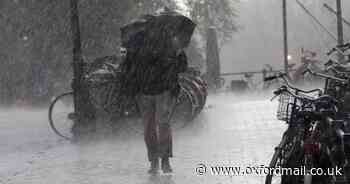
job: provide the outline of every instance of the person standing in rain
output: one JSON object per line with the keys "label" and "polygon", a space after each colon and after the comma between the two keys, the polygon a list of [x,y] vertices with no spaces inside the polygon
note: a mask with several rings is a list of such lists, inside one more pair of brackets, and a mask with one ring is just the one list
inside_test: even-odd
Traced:
{"label": "person standing in rain", "polygon": [[[148,160],[150,161],[150,166],[149,173],[154,174],[158,172],[161,166],[163,173],[172,173],[169,158],[173,157],[172,142],[172,132],[170,123],[172,113],[175,107],[180,88],[178,80],[178,74],[185,71],[187,67],[187,59],[183,48],[187,46],[195,26],[188,18],[166,8],[164,10],[154,15],[146,15],[131,24],[131,26],[122,29],[122,40],[124,35],[124,41],[122,45],[125,48],[127,53],[124,62],[120,65],[124,74],[122,88],[130,97],[134,97],[138,104],[144,126],[144,138],[147,149]],[[132,34],[126,36],[125,33]],[[190,23],[191,26],[185,26]]]}

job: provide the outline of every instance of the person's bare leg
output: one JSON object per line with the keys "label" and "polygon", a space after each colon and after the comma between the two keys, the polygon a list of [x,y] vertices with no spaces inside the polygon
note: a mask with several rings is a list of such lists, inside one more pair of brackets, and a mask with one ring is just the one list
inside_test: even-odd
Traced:
{"label": "person's bare leg", "polygon": [[175,104],[176,99],[168,92],[166,92],[156,97],[156,117],[159,124],[159,151],[161,159],[161,167],[164,173],[168,173],[172,172],[172,170],[170,164],[169,158],[173,156],[172,147],[172,133],[170,121],[172,112]]}
{"label": "person's bare leg", "polygon": [[154,174],[158,172],[159,168],[159,152],[158,148],[159,142],[158,143],[157,123],[155,117],[155,103],[154,98],[153,98],[149,96],[145,96],[138,98],[138,101],[141,113],[141,117],[144,124],[144,139],[147,149],[148,158],[150,162],[150,168],[148,172],[152,174]]}
{"label": "person's bare leg", "polygon": [[160,124],[159,129],[159,144],[161,160],[161,167],[164,173],[168,173],[172,172],[172,170],[170,164],[169,158],[172,157],[172,137],[171,128],[170,124]]}

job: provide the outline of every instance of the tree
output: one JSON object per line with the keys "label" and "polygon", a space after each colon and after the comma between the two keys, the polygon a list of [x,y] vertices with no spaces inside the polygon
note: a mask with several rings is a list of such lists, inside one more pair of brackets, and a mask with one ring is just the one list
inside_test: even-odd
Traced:
{"label": "tree", "polygon": [[[53,0],[49,1],[33,0],[0,0],[0,7],[0,59],[0,103],[14,103],[16,99],[23,98],[30,101],[35,102],[42,99],[46,101],[52,96],[57,95],[65,91],[70,90],[70,81],[72,78],[72,70],[71,66],[72,58],[72,46],[70,24],[69,5],[69,1],[63,0]],[[176,0],[79,0],[79,5],[83,53],[85,61],[89,62],[99,57],[117,54],[120,43],[120,27],[139,15],[147,13],[153,13],[158,9],[165,6],[172,8],[177,8]],[[228,38],[230,31],[234,30],[231,24],[228,20],[233,14],[227,16],[222,14],[233,9],[220,5],[221,1],[226,4],[229,0],[221,0],[217,2],[212,1],[210,6],[212,10],[218,9],[219,15],[214,17],[214,23],[218,27],[224,38]],[[192,14],[196,19],[199,30],[204,30],[203,21],[201,17],[204,13],[198,9],[200,4],[196,1],[192,0],[188,0]],[[192,60],[196,60],[199,66],[202,61],[198,49],[198,45],[195,41],[190,47],[188,53]],[[38,86],[46,90],[38,93],[45,93],[38,96],[37,91]]]}
{"label": "tree", "polygon": [[231,40],[233,33],[237,31],[237,26],[235,22],[236,14],[236,10],[234,7],[234,3],[237,3],[239,1],[225,0],[186,0],[185,3],[188,7],[191,18],[198,24],[198,29],[202,37],[206,38],[205,37],[207,29],[212,26],[216,28],[218,35],[219,40],[221,44],[225,44],[227,42]]}

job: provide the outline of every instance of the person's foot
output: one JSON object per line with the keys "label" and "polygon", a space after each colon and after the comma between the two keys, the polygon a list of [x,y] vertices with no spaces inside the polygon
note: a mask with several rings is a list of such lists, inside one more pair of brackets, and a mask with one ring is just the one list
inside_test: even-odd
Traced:
{"label": "person's foot", "polygon": [[172,169],[170,165],[169,159],[167,156],[166,158],[162,158],[161,163],[161,168],[164,174],[165,173],[171,173],[172,171]]}
{"label": "person's foot", "polygon": [[151,165],[149,170],[148,171],[149,174],[157,174],[159,170],[159,160],[157,159],[153,159],[155,160],[151,160],[150,163]]}

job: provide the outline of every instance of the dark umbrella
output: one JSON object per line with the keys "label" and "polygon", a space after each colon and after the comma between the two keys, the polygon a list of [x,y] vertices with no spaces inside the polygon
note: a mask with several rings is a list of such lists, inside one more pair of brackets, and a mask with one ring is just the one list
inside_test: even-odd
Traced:
{"label": "dark umbrella", "polygon": [[144,35],[146,31],[149,28],[147,28],[150,21],[153,17],[151,16],[145,15],[133,20],[128,24],[122,27],[121,30],[121,35],[122,45],[125,47],[135,47],[136,44],[135,43],[136,38],[140,35]]}
{"label": "dark umbrella", "polygon": [[[196,25],[192,20],[181,14],[166,8],[158,13],[150,15],[146,15],[142,16],[121,28],[122,46],[133,49],[142,48],[146,48],[154,51],[152,52],[163,51],[166,49],[177,47],[184,48],[188,46],[190,42],[192,35]],[[176,40],[175,42],[170,39]]]}

